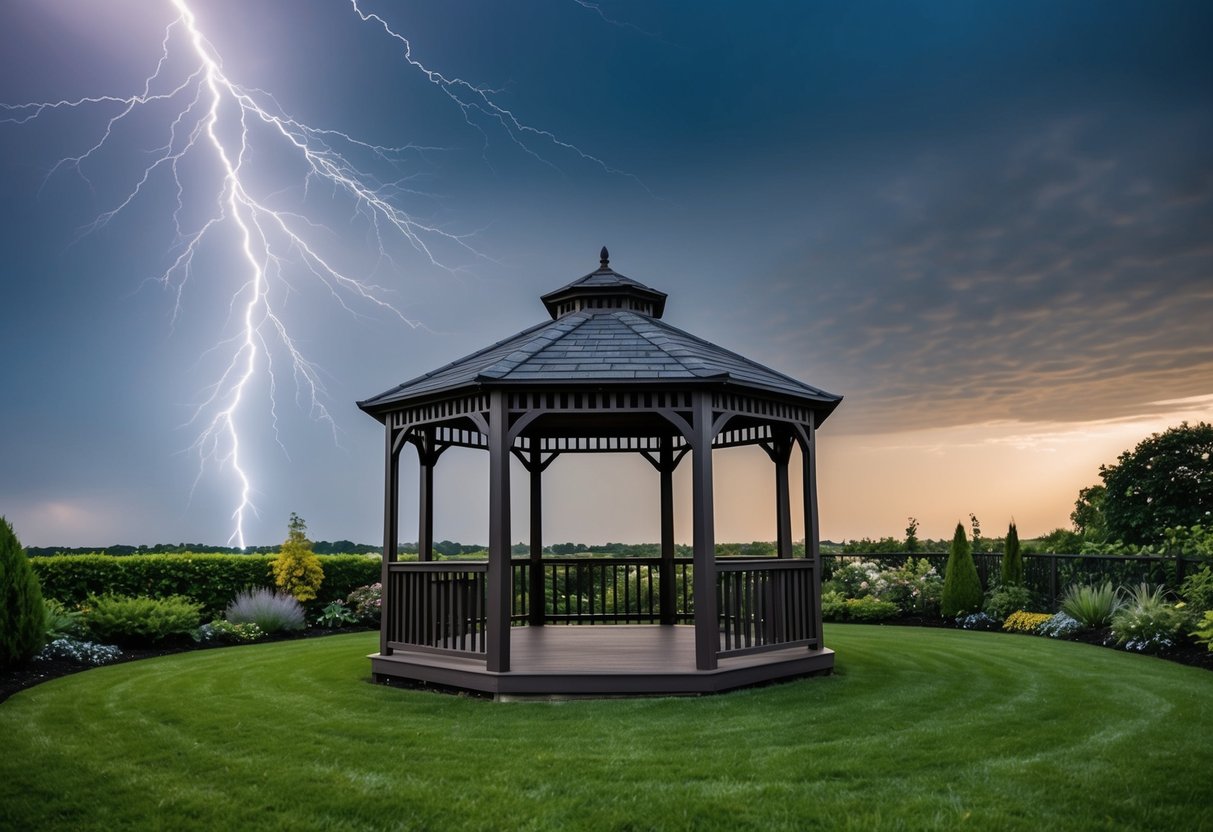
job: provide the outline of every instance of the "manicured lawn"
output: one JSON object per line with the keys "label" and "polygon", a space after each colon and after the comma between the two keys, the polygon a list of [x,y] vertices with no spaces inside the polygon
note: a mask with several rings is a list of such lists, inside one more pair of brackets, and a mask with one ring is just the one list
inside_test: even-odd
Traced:
{"label": "manicured lawn", "polygon": [[1213,673],[1085,645],[990,633],[829,624],[826,639],[839,653],[837,675],[707,698],[505,703],[368,685],[372,633],[190,653],[89,671],[25,691],[0,706],[0,828],[19,830],[82,829],[404,829],[703,830],[840,828],[1038,830],[1213,828]]}

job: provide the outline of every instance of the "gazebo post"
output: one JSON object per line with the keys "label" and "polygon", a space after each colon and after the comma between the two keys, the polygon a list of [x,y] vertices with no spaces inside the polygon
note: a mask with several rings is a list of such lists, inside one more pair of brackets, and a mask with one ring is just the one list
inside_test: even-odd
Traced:
{"label": "gazebo post", "polygon": [[660,624],[665,625],[674,625],[677,619],[676,608],[675,548],[673,506],[673,436],[662,436],[659,455],[661,538],[659,577],[660,597]]}
{"label": "gazebo post", "polygon": [[774,439],[772,457],[775,464],[776,528],[776,548],[778,558],[790,558],[792,554],[791,515],[789,481],[789,465],[793,441],[787,435],[779,435]]}
{"label": "gazebo post", "polygon": [[695,392],[693,402],[693,439],[692,443],[694,599],[694,616],[696,667],[700,670],[712,670],[717,668],[719,645],[719,626],[717,608],[717,574],[715,558],[712,454],[712,436],[713,417],[710,393]]}
{"label": "gazebo post", "polygon": [[490,393],[488,449],[489,453],[489,557],[487,581],[486,628],[486,652],[487,670],[491,672],[508,672],[510,665],[510,623],[512,592],[512,580],[510,530],[510,436],[506,392],[495,390]]}
{"label": "gazebo post", "polygon": [[381,593],[380,654],[386,656],[393,652],[389,645],[389,615],[399,615],[399,610],[392,608],[390,588],[390,566],[398,560],[399,459],[399,451],[395,446],[395,432],[392,426],[392,416],[385,418],[385,469],[384,540],[381,571]]}
{"label": "gazebo post", "polygon": [[809,423],[804,426],[804,435],[807,441],[802,444],[804,517],[805,531],[805,557],[811,559],[813,572],[811,610],[814,623],[814,634],[818,640],[817,649],[821,649],[824,645],[822,641],[821,567],[816,479],[816,448],[815,435],[816,419],[815,414],[809,413]]}
{"label": "gazebo post", "polygon": [[428,429],[423,432],[417,445],[420,466],[419,483],[418,553],[418,560],[424,562],[432,560],[433,540],[433,470],[437,455],[433,448],[433,429]]}
{"label": "gazebo post", "polygon": [[542,561],[542,471],[540,441],[539,437],[534,437],[531,441],[528,469],[530,476],[530,542],[529,565],[529,626],[543,626],[545,617],[544,580]]}

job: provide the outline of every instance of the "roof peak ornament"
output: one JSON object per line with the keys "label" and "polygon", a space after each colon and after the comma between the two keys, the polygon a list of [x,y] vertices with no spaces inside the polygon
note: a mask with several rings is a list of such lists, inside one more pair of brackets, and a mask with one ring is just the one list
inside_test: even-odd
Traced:
{"label": "roof peak ornament", "polygon": [[609,268],[609,253],[607,247],[603,246],[600,252],[600,270],[605,270]]}

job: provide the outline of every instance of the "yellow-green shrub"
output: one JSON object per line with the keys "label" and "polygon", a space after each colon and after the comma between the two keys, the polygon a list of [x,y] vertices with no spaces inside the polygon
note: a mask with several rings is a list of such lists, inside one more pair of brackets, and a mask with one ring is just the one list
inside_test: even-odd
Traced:
{"label": "yellow-green shrub", "polygon": [[1008,615],[1001,628],[1007,631],[1031,633],[1036,631],[1043,623],[1051,619],[1053,615],[1046,613],[1035,613],[1021,610]]}
{"label": "yellow-green shrub", "polygon": [[310,541],[306,537],[306,526],[304,520],[292,512],[289,524],[288,537],[271,566],[276,585],[302,603],[316,598],[320,587],[324,579],[324,572],[318,557],[312,550]]}

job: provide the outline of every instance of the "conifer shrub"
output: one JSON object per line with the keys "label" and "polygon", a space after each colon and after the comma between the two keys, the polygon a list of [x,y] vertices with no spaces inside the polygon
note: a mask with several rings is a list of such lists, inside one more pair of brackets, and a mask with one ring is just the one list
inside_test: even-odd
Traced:
{"label": "conifer shrub", "polygon": [[317,597],[319,589],[324,579],[324,572],[319,559],[312,550],[310,541],[306,538],[306,525],[303,519],[292,512],[288,527],[288,537],[277,556],[272,563],[272,569],[275,581],[278,587],[301,602],[311,601]]}
{"label": "conifer shrub", "polygon": [[945,617],[954,617],[977,612],[982,608],[983,596],[980,581],[963,525],[958,522],[947,560],[941,603],[941,614]]}
{"label": "conifer shrub", "polygon": [[8,520],[0,516],[0,668],[21,663],[33,656],[43,646],[45,633],[45,610],[38,580],[32,571],[25,552]]}
{"label": "conifer shrub", "polygon": [[1024,567],[1021,553],[1016,524],[1011,521],[1005,543],[1005,550],[1001,564],[1001,586],[1022,586],[1024,582]]}

